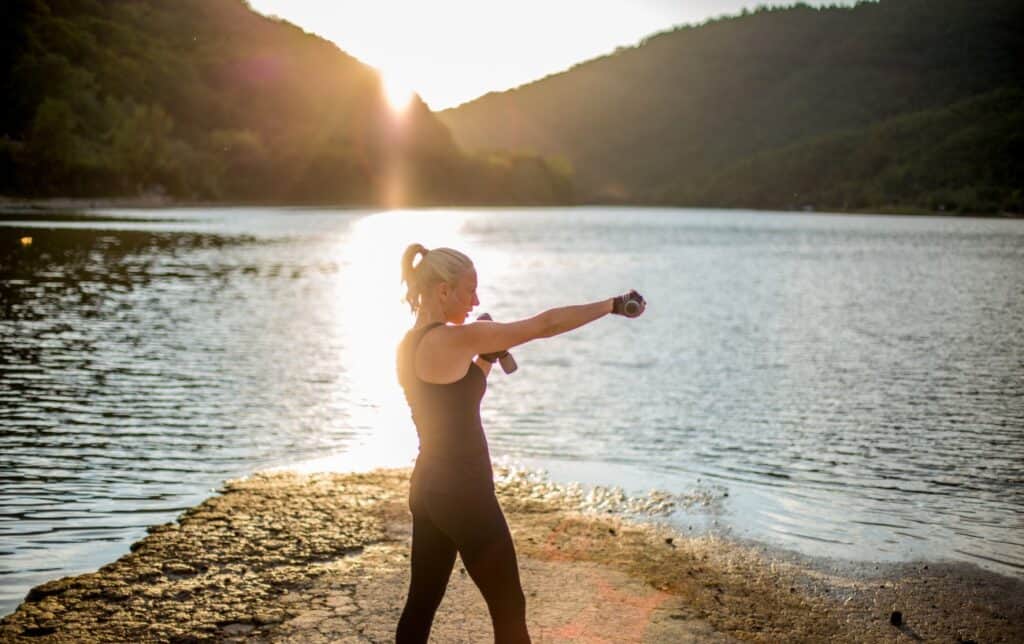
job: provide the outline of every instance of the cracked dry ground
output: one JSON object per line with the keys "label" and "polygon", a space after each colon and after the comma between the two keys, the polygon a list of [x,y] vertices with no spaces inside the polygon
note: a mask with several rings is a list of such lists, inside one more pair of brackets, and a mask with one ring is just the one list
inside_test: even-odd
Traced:
{"label": "cracked dry ground", "polygon": [[[184,513],[176,523],[157,526],[125,556],[93,573],[48,582],[32,590],[17,611],[0,621],[0,642],[391,642],[407,586],[410,525],[406,501],[408,470],[392,470],[360,474],[261,474],[228,483],[221,494]],[[904,640],[1002,642],[1024,641],[1022,583],[956,566],[905,566],[873,577],[827,572],[772,558],[757,550],[711,538],[684,538],[660,529],[614,518],[584,515],[527,488],[499,484],[499,493],[517,544],[532,636],[536,642],[673,642],[788,641],[887,642]],[[433,642],[490,642],[490,622],[482,599],[458,561],[434,627]],[[908,621],[898,629],[887,622],[892,609],[900,608]]]}

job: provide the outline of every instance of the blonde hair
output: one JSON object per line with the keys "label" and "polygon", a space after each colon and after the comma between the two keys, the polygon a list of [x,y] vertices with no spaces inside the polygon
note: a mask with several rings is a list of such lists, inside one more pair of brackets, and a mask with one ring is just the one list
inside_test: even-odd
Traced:
{"label": "blonde hair", "polygon": [[[402,258],[402,280],[407,286],[406,300],[409,304],[413,313],[417,313],[422,303],[422,295],[433,285],[442,282],[454,285],[458,278],[466,271],[474,268],[472,261],[465,254],[450,248],[427,249],[422,244],[410,244],[404,252]],[[422,258],[414,264],[414,261],[418,255]]]}

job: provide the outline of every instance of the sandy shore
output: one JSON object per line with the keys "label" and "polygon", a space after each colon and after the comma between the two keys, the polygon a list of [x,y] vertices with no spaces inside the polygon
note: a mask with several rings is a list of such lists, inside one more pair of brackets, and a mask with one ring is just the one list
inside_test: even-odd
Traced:
{"label": "sandy shore", "polygon": [[[388,470],[358,475],[267,473],[228,483],[219,495],[184,513],[177,522],[156,526],[123,557],[93,573],[53,581],[34,588],[16,611],[0,620],[0,642],[391,642],[408,583],[409,515],[405,504],[408,470]],[[535,642],[882,642],[905,641],[966,642],[1024,642],[1024,583],[966,566],[923,564],[881,568],[874,572],[807,565],[711,537],[688,538],[659,527],[578,511],[567,496],[548,485],[508,476],[497,484],[519,552],[531,630]],[[492,638],[486,606],[458,561],[445,600],[440,608],[432,642],[484,642]],[[903,613],[900,627],[889,623],[894,609]]]}

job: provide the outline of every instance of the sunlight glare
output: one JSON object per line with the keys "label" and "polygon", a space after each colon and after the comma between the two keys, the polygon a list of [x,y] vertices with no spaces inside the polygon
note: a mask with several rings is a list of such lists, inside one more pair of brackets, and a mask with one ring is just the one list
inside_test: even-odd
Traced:
{"label": "sunlight glare", "polygon": [[397,115],[403,114],[410,106],[415,95],[415,91],[412,84],[403,73],[392,70],[379,69],[380,74],[386,99],[393,113]]}
{"label": "sunlight glare", "polygon": [[348,422],[357,433],[356,441],[340,453],[293,465],[288,468],[300,471],[361,471],[381,467],[410,467],[417,453],[417,435],[395,373],[395,351],[403,335],[415,322],[404,299],[404,286],[400,282],[400,258],[409,243],[422,243],[427,247],[450,246],[462,249],[469,246],[462,231],[468,214],[456,211],[418,211],[396,210],[367,216],[353,224],[351,236],[340,240],[336,255],[347,261],[329,303],[340,328],[343,359],[352,389],[347,396]]}

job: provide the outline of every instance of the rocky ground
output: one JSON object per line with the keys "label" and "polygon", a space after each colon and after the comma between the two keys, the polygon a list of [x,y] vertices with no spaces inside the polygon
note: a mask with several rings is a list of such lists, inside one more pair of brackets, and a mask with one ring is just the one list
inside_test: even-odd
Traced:
{"label": "rocky ground", "polygon": [[[410,524],[406,502],[408,470],[347,474],[267,473],[228,483],[222,493],[183,514],[176,522],[155,527],[123,557],[93,573],[53,581],[34,588],[15,612],[0,620],[0,642],[391,642],[407,585]],[[713,537],[687,538],[658,527],[580,511],[569,496],[550,486],[512,477],[499,481],[499,491],[518,549],[534,642],[899,642],[1024,642],[1024,583],[959,565],[916,564],[866,571],[806,565]],[[438,642],[485,642],[491,639],[490,622],[482,599],[458,561],[431,639]],[[894,610],[902,615],[898,625],[891,624]]]}

